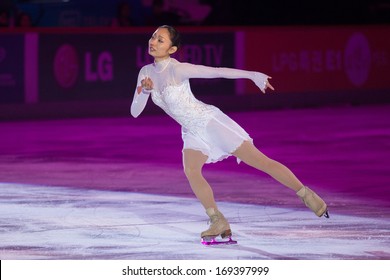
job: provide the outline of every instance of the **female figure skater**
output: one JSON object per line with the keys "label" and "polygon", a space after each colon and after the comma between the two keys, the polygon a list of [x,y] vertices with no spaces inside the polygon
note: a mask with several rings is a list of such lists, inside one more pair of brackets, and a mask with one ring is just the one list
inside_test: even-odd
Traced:
{"label": "female figure skater", "polygon": [[210,219],[210,228],[200,234],[202,239],[211,238],[218,236],[230,238],[232,233],[228,222],[218,208],[214,199],[212,188],[202,175],[202,169],[205,163],[216,162],[233,155],[240,161],[268,174],[285,186],[293,190],[312,211],[319,217],[324,216],[328,218],[327,205],[319,196],[310,189],[302,184],[288,168],[280,163],[267,157],[254,146],[251,138],[245,130],[216,107],[202,102],[196,99],[191,91],[189,79],[194,78],[222,78],[233,79],[244,78],[251,79],[264,94],[267,89],[275,90],[268,80],[272,78],[259,72],[247,71],[229,68],[218,68],[182,63],[170,56],[180,48],[180,36],[176,29],[170,26],[162,25],[155,31],[149,41],[148,52],[154,59],[154,63],[142,67],[139,73],[137,85],[131,107],[131,113],[133,117],[138,117],[145,107],[150,94],[154,103],[160,107],[170,116],[180,124],[182,128],[184,172],[194,193],[205,209]]}

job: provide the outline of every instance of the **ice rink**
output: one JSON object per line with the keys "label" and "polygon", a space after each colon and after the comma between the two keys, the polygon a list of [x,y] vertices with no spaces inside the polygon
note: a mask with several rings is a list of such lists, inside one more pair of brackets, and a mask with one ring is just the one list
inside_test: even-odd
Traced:
{"label": "ice rink", "polygon": [[207,228],[207,218],[200,204],[194,197],[182,171],[180,127],[165,115],[142,116],[136,120],[130,117],[15,121],[0,122],[0,259],[5,260],[185,260],[234,259],[293,260],[390,260],[390,105],[369,106],[274,110],[228,114],[249,132],[258,148],[270,157],[285,164],[307,185],[321,195],[328,204],[331,219],[318,218],[302,204],[296,195],[266,175],[243,164],[237,165],[233,157],[219,163],[205,166],[203,173],[213,187],[220,208],[229,220],[238,245],[207,247],[200,244],[199,233]]}

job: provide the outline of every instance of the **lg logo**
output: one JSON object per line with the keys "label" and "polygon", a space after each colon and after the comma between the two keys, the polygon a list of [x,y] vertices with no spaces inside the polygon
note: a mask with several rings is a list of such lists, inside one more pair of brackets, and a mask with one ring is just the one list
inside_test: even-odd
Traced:
{"label": "lg logo", "polygon": [[[56,81],[63,88],[72,88],[76,83],[80,74],[80,64],[79,55],[74,47],[69,44],[64,44],[58,48],[55,55],[53,68]],[[104,51],[95,56],[90,52],[85,52],[82,56],[84,63],[84,81],[89,82],[95,82],[102,81],[104,82],[113,80],[113,61],[111,53],[107,51]]]}
{"label": "lg logo", "polygon": [[367,38],[361,33],[354,33],[349,39],[346,46],[345,51],[345,61],[344,59],[345,69],[346,73],[351,83],[356,86],[360,86],[364,85],[368,78],[371,66],[371,50]]}
{"label": "lg logo", "polygon": [[[85,53],[85,81],[97,81],[99,80],[104,81],[109,81],[113,80],[113,66],[111,53],[107,51],[100,53],[97,57],[95,61],[92,56],[90,52]],[[94,62],[96,61],[96,65]]]}
{"label": "lg logo", "polygon": [[77,53],[74,47],[70,45],[66,44],[60,47],[57,51],[54,60],[54,75],[57,82],[62,88],[69,88],[73,87],[77,80],[79,71],[79,62]]}

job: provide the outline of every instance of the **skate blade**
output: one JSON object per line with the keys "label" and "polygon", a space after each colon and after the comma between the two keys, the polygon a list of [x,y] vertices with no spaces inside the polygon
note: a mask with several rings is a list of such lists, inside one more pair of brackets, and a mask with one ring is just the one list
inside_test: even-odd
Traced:
{"label": "skate blade", "polygon": [[209,236],[201,239],[201,244],[208,246],[219,245],[224,245],[237,244],[237,241],[234,240],[230,237],[232,236],[227,237],[224,239],[220,240],[215,237],[211,236]]}
{"label": "skate blade", "polygon": [[328,219],[329,217],[330,219],[330,216],[328,210],[326,210],[322,216],[323,216]]}

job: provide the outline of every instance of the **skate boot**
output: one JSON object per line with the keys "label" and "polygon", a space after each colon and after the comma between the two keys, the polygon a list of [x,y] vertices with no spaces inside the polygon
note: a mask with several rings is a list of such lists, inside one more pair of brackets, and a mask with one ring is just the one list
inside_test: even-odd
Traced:
{"label": "skate boot", "polygon": [[322,217],[323,216],[327,218],[329,218],[329,214],[328,212],[326,203],[313,191],[309,188],[304,186],[303,188],[302,188],[296,193],[301,199],[307,207],[311,209],[318,217]]}
{"label": "skate boot", "polygon": [[[201,233],[201,243],[205,245],[231,244],[236,244],[237,242],[232,240],[231,237],[232,233],[229,224],[221,212],[213,208],[209,208],[205,211],[210,218],[210,224],[209,229]],[[227,239],[220,241],[215,238],[219,236],[223,239]]]}

